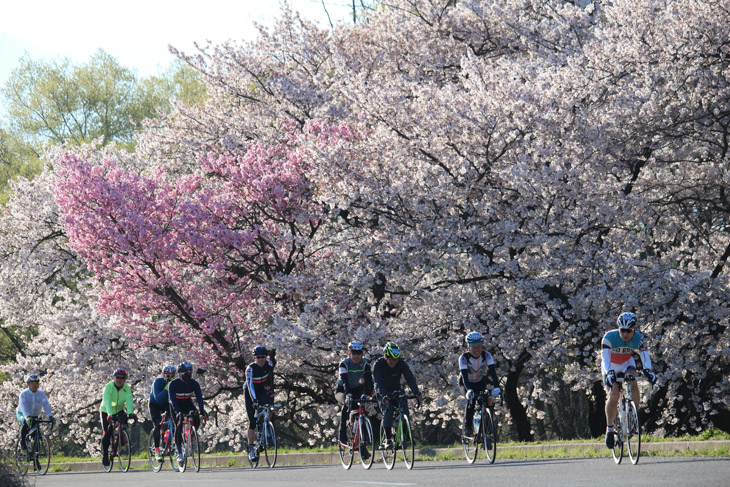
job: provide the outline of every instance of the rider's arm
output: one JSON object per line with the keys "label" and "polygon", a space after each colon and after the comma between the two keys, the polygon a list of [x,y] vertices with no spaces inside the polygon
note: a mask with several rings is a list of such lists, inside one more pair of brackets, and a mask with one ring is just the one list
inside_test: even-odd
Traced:
{"label": "rider's arm", "polygon": [[373,370],[373,374],[377,392],[380,396],[384,396],[388,395],[388,391],[385,387],[384,380],[382,374],[382,369],[384,366],[384,361],[380,359],[374,364]]}
{"label": "rider's arm", "polygon": [[27,389],[20,393],[19,397],[18,410],[25,418],[31,415],[31,407],[29,399],[30,391]]}
{"label": "rider's arm", "polygon": [[125,390],[126,388],[126,393],[127,393],[125,398],[126,406],[126,410],[127,414],[133,414],[134,408],[133,398],[132,393],[131,386],[125,383],[124,388]]}
{"label": "rider's arm", "polygon": [[197,400],[198,408],[201,414],[205,414],[204,403],[202,393],[199,383],[197,381],[193,381],[193,386],[195,395]]}
{"label": "rider's arm", "polygon": [[604,336],[602,343],[602,365],[601,363],[602,370],[602,374],[605,376],[610,369],[611,357],[611,344],[609,340]]}
{"label": "rider's arm", "polygon": [[496,387],[500,384],[499,383],[498,377],[496,371],[496,367],[494,363],[488,365],[488,369],[491,380],[493,386]]}
{"label": "rider's arm", "polygon": [[253,401],[256,403],[257,399],[253,382],[253,372],[252,365],[249,365],[245,372],[246,379],[246,383],[245,387],[247,387],[250,395]]}
{"label": "rider's arm", "polygon": [[642,335],[639,345],[639,353],[643,369],[652,369],[652,364],[648,350],[646,344],[644,337]]}
{"label": "rider's arm", "polygon": [[47,396],[42,391],[38,391],[41,395],[42,393],[41,399],[41,403],[43,407],[45,413],[48,418],[50,418],[53,416],[49,401],[48,400]]}
{"label": "rider's arm", "polygon": [[166,387],[168,383],[164,378],[158,378],[153,382],[152,389],[152,395],[155,402],[159,404],[163,404],[168,401]]}
{"label": "rider's arm", "polygon": [[172,412],[174,414],[178,413],[180,410],[179,404],[176,398],[176,390],[178,386],[179,379],[176,379],[169,383],[168,390],[168,396],[169,402],[171,406]]}
{"label": "rider's arm", "polygon": [[339,377],[341,382],[342,382],[345,394],[350,394],[350,388],[348,376],[348,370],[347,366],[346,361],[342,361],[339,366]]}
{"label": "rider's arm", "polygon": [[466,389],[470,389],[472,388],[468,379],[468,362],[466,354],[462,354],[459,359],[459,363],[460,375],[463,383]]}
{"label": "rider's arm", "polygon": [[104,389],[102,401],[101,411],[105,412],[109,415],[115,414],[112,405],[112,397],[114,385],[113,381],[107,384]]}
{"label": "rider's arm", "polygon": [[365,364],[364,371],[364,390],[366,394],[371,395],[374,393],[374,383],[373,379],[372,370],[369,362]]}
{"label": "rider's arm", "polygon": [[399,363],[402,364],[402,372],[406,382],[414,395],[420,396],[420,392],[414,376],[406,362],[400,359]]}

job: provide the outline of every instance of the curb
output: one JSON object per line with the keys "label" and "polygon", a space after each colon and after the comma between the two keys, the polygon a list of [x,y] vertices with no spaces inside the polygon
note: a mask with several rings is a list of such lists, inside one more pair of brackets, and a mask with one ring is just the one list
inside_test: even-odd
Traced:
{"label": "curb", "polygon": [[[608,453],[604,443],[600,442],[593,443],[570,443],[535,445],[513,445],[502,447],[498,446],[497,455],[499,459],[500,454],[520,453],[529,455],[537,452],[544,453],[559,451],[570,453],[576,451],[575,458],[582,457],[587,449],[600,453]],[[654,442],[644,442],[641,446],[642,452],[649,451],[676,454],[700,449],[707,450],[714,450],[730,446],[730,440],[708,440],[702,441]],[[280,453],[277,457],[276,466],[297,465],[340,465],[340,459],[337,451],[330,452],[296,453]],[[239,455],[211,456],[202,456],[201,463],[203,468],[222,467],[249,467],[246,454]],[[100,460],[95,461],[60,463],[51,463],[50,471],[79,472],[103,471]],[[455,448],[428,448],[416,449],[415,454],[416,458],[427,459],[433,459],[440,455],[450,454],[457,460],[463,458],[463,449]],[[149,462],[145,459],[134,459],[131,463],[131,469],[149,469]],[[261,457],[258,468],[267,468],[265,459]],[[163,470],[170,470],[169,461],[163,464]]]}

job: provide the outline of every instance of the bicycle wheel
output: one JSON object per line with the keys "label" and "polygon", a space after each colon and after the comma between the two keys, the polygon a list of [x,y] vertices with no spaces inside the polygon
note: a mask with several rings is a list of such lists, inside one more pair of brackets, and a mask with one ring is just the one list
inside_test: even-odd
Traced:
{"label": "bicycle wheel", "polygon": [[49,469],[51,453],[50,450],[50,443],[47,437],[38,430],[36,443],[35,441],[34,464],[34,468],[39,475],[45,475]]}
{"label": "bicycle wheel", "polygon": [[479,428],[470,436],[466,436],[466,414],[465,412],[462,430],[462,441],[466,460],[469,464],[473,464],[476,460],[478,456],[480,440],[481,440],[481,422]]}
{"label": "bicycle wheel", "polygon": [[381,420],[380,433],[380,450],[382,459],[384,464],[387,469],[393,469],[395,462],[395,449],[393,441],[390,446],[386,447],[387,442],[384,425]]}
{"label": "bicycle wheel", "polygon": [[629,456],[633,465],[637,464],[639,460],[641,447],[641,427],[637,408],[634,401],[628,402],[627,415],[627,429],[626,440]]}
{"label": "bicycle wheel", "polygon": [[120,470],[123,472],[128,472],[131,462],[131,445],[128,433],[126,429],[122,429],[119,434],[118,439],[117,458],[118,458]]}
{"label": "bicycle wheel", "polygon": [[482,421],[480,427],[482,430],[482,437],[484,440],[484,449],[488,460],[490,464],[493,464],[496,458],[497,444],[497,439],[496,422],[495,424],[493,413],[491,408],[484,408]]}
{"label": "bicycle wheel", "polygon": [[338,450],[342,465],[346,470],[350,468],[353,462],[354,455],[353,446],[353,438],[352,429],[348,424],[345,429],[346,431],[347,444],[343,445],[339,437],[339,433],[341,426],[338,426],[337,434],[337,438]]}
{"label": "bicycle wheel", "polygon": [[268,466],[274,468],[277,459],[278,447],[275,429],[271,421],[267,421],[264,426],[264,430],[265,434],[264,441],[265,448],[264,451]]}
{"label": "bicycle wheel", "polygon": [[186,424],[183,428],[181,453],[182,451],[182,462],[178,461],[178,472],[183,473],[185,472],[187,465],[187,459],[188,439],[190,435],[190,427]]}
{"label": "bicycle wheel", "polygon": [[615,417],[614,424],[614,446],[612,452],[613,457],[616,464],[620,464],[622,460],[623,454],[623,434],[620,410],[623,406],[623,400],[620,400],[618,404],[618,410]]}
{"label": "bicycle wheel", "polygon": [[399,424],[399,436],[398,440],[399,446],[402,450],[403,459],[406,465],[407,469],[412,469],[414,464],[414,444],[412,436],[412,431],[409,418],[407,415],[403,415]]}
{"label": "bicycle wheel", "polygon": [[164,451],[168,454],[172,469],[178,471],[180,466],[178,465],[176,452],[177,450],[175,441],[174,436],[174,431],[170,430],[167,440],[164,445]]}
{"label": "bicycle wheel", "polygon": [[359,437],[359,447],[358,447],[360,459],[362,464],[365,469],[369,469],[372,465],[374,457],[374,439],[371,422],[368,417],[364,416],[362,419],[362,425]]}
{"label": "bicycle wheel", "polygon": [[117,454],[116,449],[118,434],[115,428],[111,433],[110,444],[109,448],[111,451],[107,454],[109,455],[108,460],[109,460],[108,465],[103,465],[103,460],[102,463],[104,471],[108,473],[112,470],[114,463],[115,458]]}
{"label": "bicycle wheel", "polygon": [[200,455],[200,450],[199,437],[195,428],[190,428],[190,434],[186,448],[188,449],[187,456],[188,459],[192,459],[193,466],[195,471],[198,472],[200,471],[201,462]]}
{"label": "bicycle wheel", "polygon": [[148,456],[149,462],[151,467],[154,472],[160,472],[162,465],[162,460],[158,461],[156,457],[155,451],[154,440],[153,433],[154,435],[154,429],[150,432],[148,446]]}
{"label": "bicycle wheel", "polygon": [[23,439],[19,437],[16,444],[15,455],[15,462],[17,470],[19,475],[22,476],[26,475],[29,467],[29,456],[26,450],[23,449],[22,446]]}

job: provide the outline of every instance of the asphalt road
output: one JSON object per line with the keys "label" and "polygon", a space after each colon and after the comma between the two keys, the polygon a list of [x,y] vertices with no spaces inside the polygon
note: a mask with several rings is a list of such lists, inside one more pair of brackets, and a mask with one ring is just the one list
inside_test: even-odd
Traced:
{"label": "asphalt road", "polygon": [[612,484],[671,487],[701,486],[730,486],[730,458],[686,457],[642,457],[640,463],[634,466],[629,461],[616,466],[610,457],[605,458],[570,459],[499,460],[493,466],[483,462],[472,465],[459,461],[417,462],[413,470],[407,471],[402,462],[397,462],[394,470],[388,472],[381,464],[374,464],[369,472],[355,464],[348,472],[340,466],[282,466],[271,469],[260,467],[254,470],[246,468],[218,468],[202,469],[199,473],[189,470],[182,474],[168,470],[157,473],[149,471],[131,471],[125,474],[117,470],[108,473],[52,473],[34,479],[38,487],[53,486],[82,487],[151,487],[184,486],[226,487],[250,484],[259,487],[299,486],[304,487],[409,486],[429,487],[495,485],[544,486],[585,486],[606,485],[610,479]]}

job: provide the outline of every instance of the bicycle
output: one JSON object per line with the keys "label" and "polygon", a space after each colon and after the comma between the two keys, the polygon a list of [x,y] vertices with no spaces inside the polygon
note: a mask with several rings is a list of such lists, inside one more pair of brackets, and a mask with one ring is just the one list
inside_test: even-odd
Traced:
{"label": "bicycle", "polygon": [[[366,413],[364,403],[374,403],[378,401],[371,398],[361,398],[352,400],[352,405],[357,404],[357,409],[350,409],[349,419],[346,426],[347,444],[344,444],[338,440],[338,449],[342,465],[345,469],[349,469],[352,464],[356,450],[360,457],[361,462],[364,468],[368,469],[372,466],[374,454],[374,439],[371,422]],[[363,455],[363,451],[369,452],[365,458]]]}
{"label": "bicycle", "polygon": [[[263,451],[269,467],[274,468],[276,462],[278,449],[278,443],[275,430],[270,418],[273,412],[283,408],[282,404],[271,404],[255,405],[255,411],[257,438],[255,446],[255,456],[253,460],[250,455],[247,456],[251,468],[257,468],[259,461],[259,454]],[[244,440],[244,447],[245,451],[250,451],[248,440]]]}
{"label": "bicycle", "polygon": [[165,411],[160,422],[160,450],[162,457],[161,461],[157,461],[154,444],[154,427],[150,432],[148,451],[149,460],[151,467],[154,472],[159,472],[163,465],[165,455],[169,456],[171,466],[174,470],[178,470],[177,458],[175,453],[176,451],[174,440],[174,422]]}
{"label": "bicycle", "polygon": [[481,391],[477,397],[476,402],[473,420],[473,436],[466,435],[466,420],[464,423],[462,434],[462,441],[466,459],[469,464],[473,464],[477,460],[480,446],[484,449],[489,463],[493,464],[496,458],[497,442],[497,436],[496,423],[494,417],[494,402],[492,394],[488,391]]}
{"label": "bicycle", "polygon": [[[21,476],[27,475],[31,462],[36,473],[43,476],[47,473],[50,463],[51,452],[49,439],[43,432],[40,425],[46,423],[52,424],[53,420],[42,420],[34,416],[29,416],[29,430],[24,439],[18,432],[15,456],[15,461],[18,472]],[[27,447],[23,450],[23,444]]]}
{"label": "bicycle", "polygon": [[[182,430],[182,461],[178,461],[178,471],[181,473],[185,472],[188,462],[188,458],[192,458],[194,470],[199,473],[201,465],[199,436],[196,425],[199,414],[197,410],[193,410],[184,415],[181,426]],[[205,415],[203,417],[204,423],[206,420]]]}
{"label": "bicycle", "polygon": [[394,423],[395,428],[393,441],[390,444],[386,439],[385,428],[382,421],[380,427],[380,450],[382,459],[387,469],[391,470],[394,466],[398,449],[402,451],[403,459],[406,465],[407,469],[412,469],[414,461],[414,444],[412,436],[412,429],[408,415],[401,410],[401,402],[410,399],[417,399],[417,396],[411,395],[407,395],[402,391],[395,391],[387,398],[394,403]]}
{"label": "bicycle", "polygon": [[114,459],[117,458],[120,470],[123,472],[128,472],[131,462],[131,444],[129,434],[127,428],[127,424],[128,416],[122,412],[109,416],[109,428],[111,431],[111,436],[109,457],[109,461],[108,465],[103,465],[104,470],[108,473],[112,470],[114,463]]}
{"label": "bicycle", "polygon": [[614,420],[614,428],[615,440],[612,452],[613,457],[616,464],[620,464],[623,458],[624,446],[625,441],[630,459],[633,465],[638,463],[640,455],[641,443],[641,426],[638,414],[638,409],[633,399],[631,391],[631,382],[638,380],[649,380],[641,376],[636,377],[628,375],[618,374],[615,380],[621,384],[622,392],[618,404],[616,416]]}

